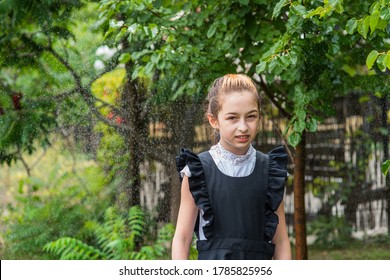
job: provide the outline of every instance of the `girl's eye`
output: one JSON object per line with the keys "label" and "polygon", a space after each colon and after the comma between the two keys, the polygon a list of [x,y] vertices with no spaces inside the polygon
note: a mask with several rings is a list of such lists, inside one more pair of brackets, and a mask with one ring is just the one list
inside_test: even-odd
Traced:
{"label": "girl's eye", "polygon": [[248,118],[253,119],[257,118],[257,116],[255,115],[249,115]]}
{"label": "girl's eye", "polygon": [[234,120],[237,118],[234,116],[231,116],[227,117],[227,120]]}

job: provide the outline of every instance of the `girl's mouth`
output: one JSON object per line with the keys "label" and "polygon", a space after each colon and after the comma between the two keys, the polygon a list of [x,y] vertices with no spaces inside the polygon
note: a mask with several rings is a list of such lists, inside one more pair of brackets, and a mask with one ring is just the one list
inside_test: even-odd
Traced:
{"label": "girl's mouth", "polygon": [[241,142],[245,142],[249,139],[249,135],[240,135],[235,137]]}

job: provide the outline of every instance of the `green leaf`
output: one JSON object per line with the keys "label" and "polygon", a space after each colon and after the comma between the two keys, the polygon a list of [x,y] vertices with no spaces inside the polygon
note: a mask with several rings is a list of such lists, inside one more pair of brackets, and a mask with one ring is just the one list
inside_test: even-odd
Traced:
{"label": "green leaf", "polygon": [[376,29],[381,29],[379,30],[385,31],[386,28],[388,24],[386,23],[389,21],[385,20],[384,20],[380,18],[377,26]]}
{"label": "green leaf", "polygon": [[217,28],[217,24],[215,23],[211,25],[207,32],[207,38],[211,38],[215,33]]}
{"label": "green leaf", "polygon": [[129,60],[130,62],[131,56],[129,53],[122,53],[118,59],[119,62],[122,63],[127,63]]}
{"label": "green leaf", "polygon": [[378,24],[380,18],[380,14],[378,10],[377,10],[371,15],[370,19],[370,23],[371,35],[374,32]]}
{"label": "green leaf", "polygon": [[289,135],[288,140],[289,144],[294,147],[296,147],[301,141],[301,134],[297,132],[293,132],[293,133]]}
{"label": "green leaf", "polygon": [[314,16],[315,15],[321,15],[325,11],[324,7],[320,6],[318,7],[314,10],[310,10],[308,14],[304,17],[306,18],[310,18]]}
{"label": "green leaf", "polygon": [[239,0],[239,3],[243,5],[248,5],[249,4],[249,0]]}
{"label": "green leaf", "polygon": [[378,57],[379,54],[378,51],[374,50],[372,51],[371,51],[367,57],[366,62],[366,66],[367,64],[368,69],[371,69],[375,62]]}
{"label": "green leaf", "polygon": [[269,63],[268,68],[269,72],[273,72],[273,71],[278,64],[278,62],[277,58],[275,58]]}
{"label": "green leaf", "polygon": [[383,60],[382,64],[385,69],[386,69],[386,67],[390,69],[390,54],[386,54]]}
{"label": "green leaf", "polygon": [[305,129],[306,128],[306,124],[305,119],[298,118],[296,122],[294,124],[294,131],[295,131],[301,134]]}
{"label": "green leaf", "polygon": [[296,112],[296,114],[298,118],[299,119],[300,119],[304,120],[306,117],[306,111],[302,109],[298,109]]}
{"label": "green leaf", "polygon": [[143,71],[143,67],[141,66],[137,66],[133,71],[132,76],[131,74],[131,79],[134,80],[138,77],[139,73]]}
{"label": "green leaf", "polygon": [[386,160],[381,166],[381,170],[384,175],[387,176],[388,173],[390,169],[390,160]]}
{"label": "green leaf", "polygon": [[356,18],[352,18],[347,22],[346,26],[346,30],[348,33],[349,34],[353,34],[358,25],[358,20],[357,22]]}
{"label": "green leaf", "polygon": [[295,51],[291,51],[290,53],[289,51],[289,55],[291,60],[291,64],[294,65],[298,62],[298,55]]}
{"label": "green leaf", "polygon": [[273,19],[277,17],[280,13],[282,8],[287,4],[288,0],[280,0],[275,6],[273,11],[272,16]]}
{"label": "green leaf", "polygon": [[306,124],[306,128],[307,128],[309,132],[315,132],[317,130],[318,124],[316,119],[314,118],[310,118]]}
{"label": "green leaf", "polygon": [[340,14],[344,12],[343,4],[341,3],[337,3],[335,7],[335,11],[338,13],[340,13]]}
{"label": "green leaf", "polygon": [[256,73],[260,74],[265,71],[267,64],[265,61],[261,61],[256,67]]}
{"label": "green leaf", "polygon": [[369,29],[370,23],[370,16],[366,16],[362,22],[361,20],[358,24],[358,30],[359,34],[361,34],[366,40]]}
{"label": "green leaf", "polygon": [[379,11],[381,4],[377,1],[375,2],[374,2],[371,6],[369,10],[369,13],[372,14],[377,11]]}
{"label": "green leaf", "polygon": [[376,61],[378,67],[383,73],[386,69],[386,64],[385,66],[384,62],[386,55],[383,54],[379,55],[379,56]]}
{"label": "green leaf", "polygon": [[388,7],[384,7],[380,12],[380,18],[387,21],[390,19],[390,8]]}
{"label": "green leaf", "polygon": [[291,9],[297,14],[301,16],[305,16],[307,12],[306,8],[302,5],[294,5],[296,6],[292,6]]}

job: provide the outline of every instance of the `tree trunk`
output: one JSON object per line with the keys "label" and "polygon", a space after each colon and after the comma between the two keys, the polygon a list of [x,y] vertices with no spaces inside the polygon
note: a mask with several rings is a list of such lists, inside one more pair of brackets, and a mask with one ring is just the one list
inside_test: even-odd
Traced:
{"label": "tree trunk", "polygon": [[306,156],[305,151],[305,132],[303,132],[301,142],[297,145],[294,160],[294,218],[295,242],[296,254],[295,258],[298,260],[307,260],[308,256],[306,236],[306,228],[305,199],[305,160]]}
{"label": "tree trunk", "polygon": [[116,120],[125,122],[129,126],[131,127],[131,131],[124,131],[123,133],[125,142],[126,152],[128,155],[129,161],[125,169],[124,182],[121,188],[125,196],[120,198],[121,203],[120,204],[121,208],[125,207],[126,208],[136,205],[140,205],[140,192],[141,186],[140,165],[144,158],[144,153],[145,147],[142,146],[148,141],[146,141],[148,133],[147,118],[143,116],[142,108],[146,98],[146,91],[142,84],[137,80],[131,80],[132,68],[132,64],[126,64],[126,76],[127,80],[122,94],[121,103],[122,109],[126,112],[124,116],[119,116],[123,119]]}

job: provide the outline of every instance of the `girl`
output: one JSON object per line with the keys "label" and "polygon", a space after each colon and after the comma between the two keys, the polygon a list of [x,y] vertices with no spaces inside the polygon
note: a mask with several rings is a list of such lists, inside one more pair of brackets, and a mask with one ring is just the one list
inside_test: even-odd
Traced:
{"label": "girl", "polygon": [[207,117],[210,124],[219,134],[219,142],[208,151],[197,155],[183,148],[177,159],[177,167],[182,176],[181,201],[177,224],[172,246],[172,259],[188,259],[194,228],[197,238],[198,259],[291,259],[290,245],[287,233],[283,205],[284,185],[287,175],[287,154],[281,145],[266,155],[255,150],[251,144],[259,131],[260,117],[260,102],[256,87],[250,78],[241,74],[228,74],[215,80],[208,94],[208,102]]}

